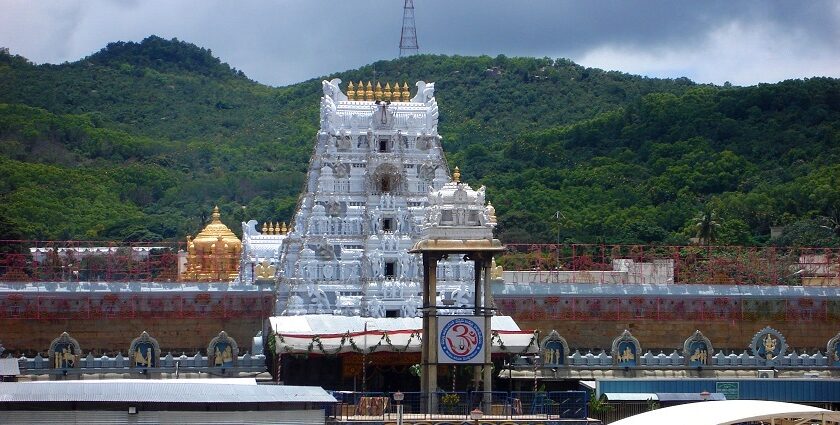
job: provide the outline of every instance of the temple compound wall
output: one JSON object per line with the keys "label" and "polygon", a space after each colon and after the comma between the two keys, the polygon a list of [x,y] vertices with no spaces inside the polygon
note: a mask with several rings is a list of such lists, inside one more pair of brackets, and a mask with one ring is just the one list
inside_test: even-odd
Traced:
{"label": "temple compound wall", "polygon": [[145,331],[152,333],[159,342],[162,350],[178,355],[183,352],[191,354],[207,345],[207,341],[223,330],[237,341],[250,341],[262,328],[262,319],[256,318],[205,319],[175,320],[168,318],[138,318],[134,319],[90,319],[86,320],[54,319],[32,321],[22,320],[0,320],[0,324],[3,328],[2,343],[6,350],[5,355],[16,353],[31,356],[38,352],[44,354],[54,338],[64,332],[71,334],[84,346],[86,352],[92,352],[96,355],[123,353],[127,353],[131,339]]}

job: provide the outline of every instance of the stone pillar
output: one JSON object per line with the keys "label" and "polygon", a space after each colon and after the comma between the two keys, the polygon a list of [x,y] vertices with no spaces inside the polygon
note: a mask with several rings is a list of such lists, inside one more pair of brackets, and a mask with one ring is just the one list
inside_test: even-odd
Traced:
{"label": "stone pillar", "polygon": [[[478,317],[484,315],[482,299],[484,298],[482,288],[482,281],[481,283],[483,264],[484,264],[482,256],[474,254],[469,256],[469,259],[473,260],[474,264],[474,316]],[[479,384],[482,378],[482,367],[487,365],[477,364],[474,367],[474,388],[479,391]],[[490,348],[488,344],[489,342],[489,328],[485,328],[484,343],[485,347],[485,351]],[[486,363],[486,359],[483,359],[483,363]]]}
{"label": "stone pillar", "polygon": [[437,400],[434,396],[438,388],[437,380],[438,370],[437,346],[438,344],[437,327],[436,294],[436,279],[437,263],[441,256],[433,253],[423,252],[423,289],[422,293],[423,321],[423,338],[421,348],[421,389],[422,397],[427,397],[424,404],[427,413],[437,413]]}
{"label": "stone pillar", "polygon": [[484,388],[484,412],[490,412],[492,407],[492,400],[491,396],[492,386],[492,332],[491,321],[493,312],[492,307],[491,276],[492,254],[489,254],[489,258],[483,262],[483,267],[481,271],[483,276],[483,294],[482,301],[484,308],[484,321],[486,332],[486,348],[484,361],[485,365],[483,376]]}

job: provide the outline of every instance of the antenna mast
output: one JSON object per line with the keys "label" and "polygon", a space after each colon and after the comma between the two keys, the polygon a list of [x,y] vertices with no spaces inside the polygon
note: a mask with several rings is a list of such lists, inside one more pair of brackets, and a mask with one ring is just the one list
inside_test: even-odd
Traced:
{"label": "antenna mast", "polygon": [[400,42],[400,57],[406,56],[417,53],[419,49],[417,41],[414,11],[414,5],[413,0],[405,0],[404,7],[403,21]]}

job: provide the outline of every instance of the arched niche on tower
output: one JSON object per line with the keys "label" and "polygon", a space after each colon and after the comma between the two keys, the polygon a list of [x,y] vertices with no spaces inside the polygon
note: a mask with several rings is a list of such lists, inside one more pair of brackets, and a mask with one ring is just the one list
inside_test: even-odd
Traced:
{"label": "arched niche on tower", "polygon": [[686,365],[690,367],[701,367],[710,364],[714,351],[713,347],[709,339],[702,334],[699,330],[696,330],[694,334],[685,340],[683,350],[683,355],[685,358]]}
{"label": "arched niche on tower", "polygon": [[77,340],[69,336],[68,332],[63,332],[60,336],[51,342],[48,351],[48,356],[51,360],[52,367],[56,369],[75,368],[80,366],[79,362],[82,352],[79,344]]}
{"label": "arched niche on tower", "polygon": [[400,168],[393,164],[387,163],[379,165],[370,175],[369,180],[369,188],[372,193],[377,194],[400,194],[403,190],[404,177]]}
{"label": "arched niche on tower", "polygon": [[133,340],[130,345],[128,353],[130,366],[133,368],[140,368],[157,367],[160,355],[160,348],[157,340],[153,338],[144,330],[141,335]]}
{"label": "arched niche on tower", "polygon": [[540,342],[541,363],[543,367],[553,367],[565,365],[567,356],[569,352],[568,342],[554,330],[552,330],[547,337]]}
{"label": "arched niche on tower", "polygon": [[641,352],[641,348],[638,339],[633,336],[629,330],[624,330],[623,333],[614,339],[611,346],[611,354],[614,360],[616,366],[623,367],[634,367],[640,364],[638,360]]}
{"label": "arched niche on tower", "polygon": [[213,367],[232,367],[236,365],[239,350],[236,341],[227,335],[226,331],[221,331],[216,337],[211,340],[207,348],[207,352],[208,366]]}

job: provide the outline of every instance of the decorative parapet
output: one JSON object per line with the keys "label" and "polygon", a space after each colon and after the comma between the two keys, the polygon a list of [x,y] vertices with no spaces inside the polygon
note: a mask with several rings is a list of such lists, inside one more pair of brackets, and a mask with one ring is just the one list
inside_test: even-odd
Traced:
{"label": "decorative parapet", "polygon": [[[184,354],[180,356],[175,356],[171,353],[157,359],[153,362],[156,366],[144,369],[149,373],[174,373],[177,369],[183,372],[194,372],[217,373],[224,367],[226,372],[264,372],[266,368],[265,355],[245,353],[236,357],[234,367],[218,366],[214,367],[208,366],[212,360],[198,352],[191,356]],[[112,373],[129,373],[135,368],[131,367],[132,360],[119,353],[113,356],[105,356],[97,357],[90,353],[86,356],[80,357],[78,367],[73,368],[55,369],[49,359],[43,357],[39,354],[30,358],[22,356],[18,360],[22,375],[61,374],[66,370],[68,375],[73,374]]]}

